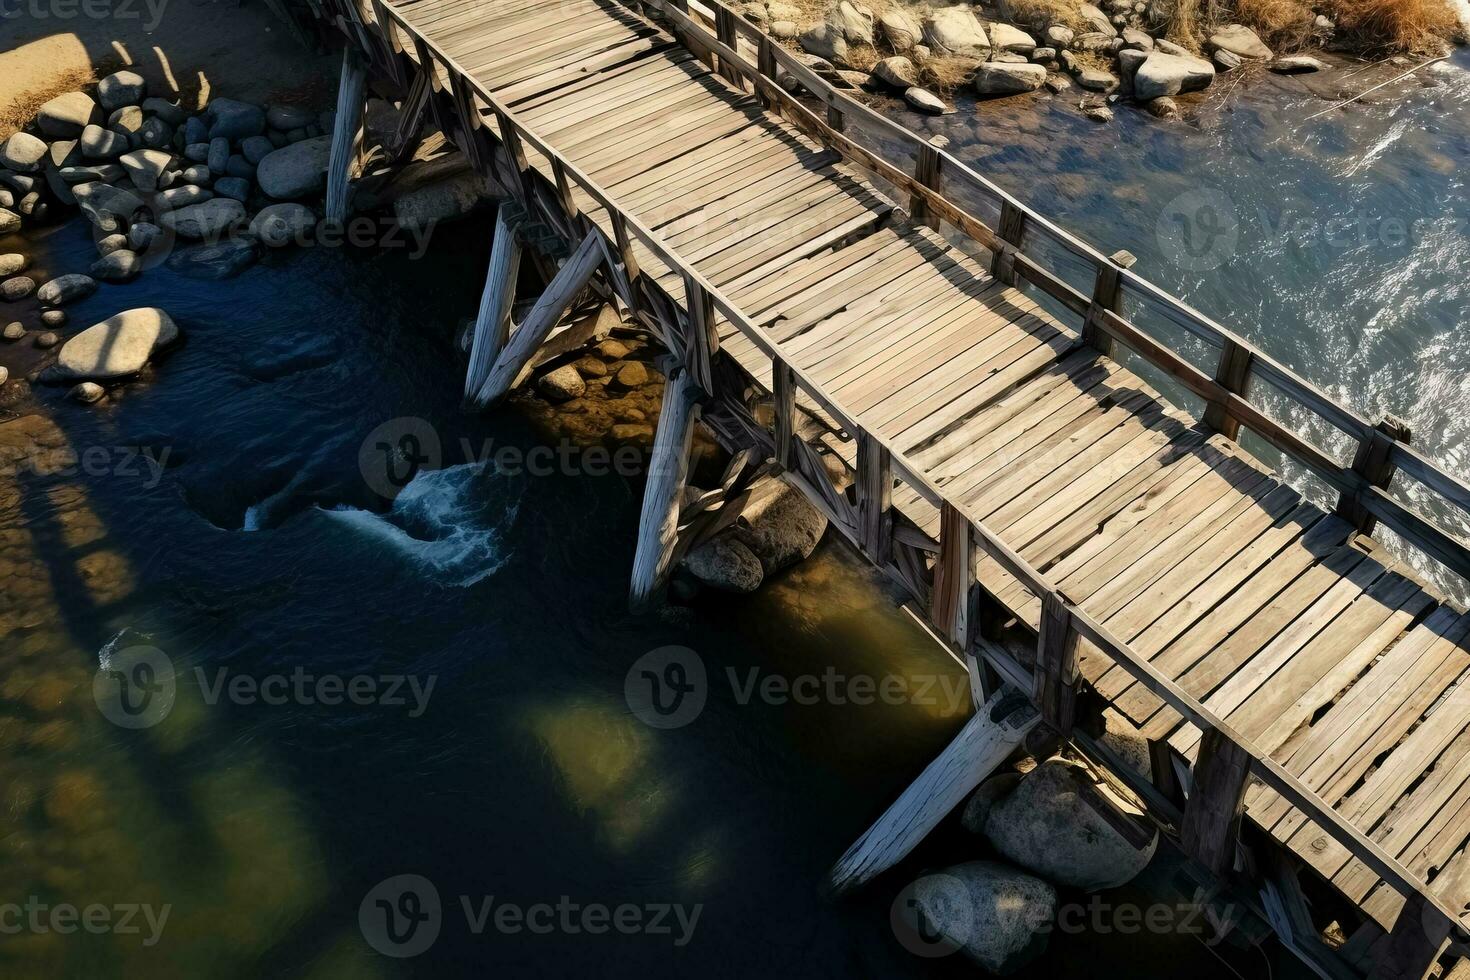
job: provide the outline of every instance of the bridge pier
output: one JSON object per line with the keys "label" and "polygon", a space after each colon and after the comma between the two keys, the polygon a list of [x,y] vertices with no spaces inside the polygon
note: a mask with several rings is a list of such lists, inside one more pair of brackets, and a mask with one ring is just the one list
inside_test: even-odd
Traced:
{"label": "bridge pier", "polygon": [[367,73],[367,62],[354,48],[346,47],[343,51],[335,120],[327,172],[327,186],[325,216],[329,222],[340,224],[346,221],[350,191],[350,170],[361,144]]}
{"label": "bridge pier", "polygon": [[512,323],[511,315],[522,252],[516,234],[522,222],[518,209],[507,202],[497,209],[491,256],[477,318],[471,332],[470,357],[465,380],[464,397],[467,404],[472,403],[509,340]]}
{"label": "bridge pier", "polygon": [[635,612],[647,609],[667,580],[672,565],[678,539],[678,525],[684,488],[688,480],[694,426],[700,414],[697,402],[701,392],[688,368],[680,365],[668,372],[640,515],[640,527],[633,567],[629,605]]}

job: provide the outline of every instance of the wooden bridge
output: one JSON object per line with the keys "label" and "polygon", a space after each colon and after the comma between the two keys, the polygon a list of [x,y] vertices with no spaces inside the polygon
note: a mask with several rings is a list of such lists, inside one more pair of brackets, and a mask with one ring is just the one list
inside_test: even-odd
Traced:
{"label": "wooden bridge", "polygon": [[[1039,721],[1067,737],[1145,800],[1151,816],[1209,870],[1249,894],[1290,946],[1324,976],[1424,977],[1463,952],[1470,893],[1470,621],[1368,535],[1380,524],[1453,573],[1470,577],[1470,552],[1442,518],[1421,516],[1389,482],[1412,483],[1437,513],[1459,520],[1470,507],[1470,487],[1412,450],[1402,424],[1364,420],[1243,339],[1066,233],[943,151],[852,100],[722,4],[645,0],[632,9],[604,0],[308,0],[325,36],[346,47],[328,195],[328,216],[344,216],[367,76],[406,110],[395,153],[406,154],[427,117],[519,205],[501,210],[466,382],[467,401],[488,406],[520,380],[574,298],[591,288],[657,333],[674,359],[654,449],[632,589],[635,604],[653,599],[677,555],[721,522],[718,499],[680,508],[692,423],[700,416],[730,448],[773,459],[861,551],[905,586],[919,615],[970,669],[978,713],[958,739],[837,865],[832,884],[850,888],[892,865]],[[566,245],[564,264],[536,252],[549,286],[518,326],[510,317],[523,240],[513,209]],[[1155,750],[1152,779],[1115,759],[1090,725],[1099,696],[1144,730]],[[1337,499],[1318,507],[1240,447],[1242,426],[1317,478]],[[1269,403],[1341,434],[1342,459],[1266,412]],[[989,724],[1003,688],[1025,691],[1036,705],[998,727]],[[1199,420],[1173,405],[1140,375],[1167,378],[1177,400],[1202,407]],[[1348,943],[1330,950],[1319,933],[1336,918]],[[847,479],[834,478],[823,456],[840,458]]]}

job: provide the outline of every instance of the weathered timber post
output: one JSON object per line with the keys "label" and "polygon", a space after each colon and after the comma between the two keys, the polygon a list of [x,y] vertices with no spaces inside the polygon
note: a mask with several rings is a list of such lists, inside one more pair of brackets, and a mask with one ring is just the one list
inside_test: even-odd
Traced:
{"label": "weathered timber post", "polygon": [[1018,206],[1009,200],[1005,200],[1002,204],[997,231],[998,237],[1010,248],[1003,248],[992,255],[991,272],[999,281],[1008,285],[1015,285],[1014,252],[1020,248],[1023,241],[1025,221],[1025,212]]}
{"label": "weathered timber post", "polygon": [[[1389,487],[1396,469],[1392,453],[1395,442],[1409,443],[1412,434],[1408,424],[1393,416],[1387,416],[1358,442],[1352,468],[1368,485],[1381,489]],[[1340,494],[1335,513],[1349,522],[1362,534],[1371,534],[1377,519],[1366,509],[1358,495],[1344,492]]]}
{"label": "weathered timber post", "polygon": [[1042,718],[1048,726],[1064,738],[1070,737],[1076,718],[1076,690],[1080,675],[1077,662],[1078,634],[1071,626],[1071,614],[1066,602],[1058,593],[1052,592],[1043,596],[1034,674],[1033,698],[1040,706]]}
{"label": "weathered timber post", "polygon": [[707,394],[713,394],[714,389],[712,367],[712,358],[719,348],[718,334],[715,325],[715,310],[712,298],[693,276],[686,272],[684,279],[688,316],[685,349],[686,364],[694,377],[694,382]]}
{"label": "weathered timber post", "polygon": [[699,415],[698,403],[699,389],[689,371],[682,365],[670,370],[665,386],[640,515],[640,527],[632,573],[629,603],[634,612],[647,610],[668,578],[678,537],[678,522],[684,487],[687,482],[694,427]]}
{"label": "weathered timber post", "polygon": [[426,73],[419,73],[411,80],[400,110],[400,117],[388,151],[389,166],[398,166],[408,159],[421,143],[420,134],[429,111],[428,106],[431,93],[431,86]]}
{"label": "weathered timber post", "polygon": [[[941,159],[938,149],[930,143],[926,142],[919,146],[915,164],[915,180],[923,187],[938,192],[941,185]],[[940,230],[940,221],[932,215],[928,202],[923,196],[915,193],[910,196],[909,210],[911,219],[916,223],[927,225],[936,231]]]}
{"label": "weathered timber post", "polygon": [[773,428],[775,459],[786,470],[797,469],[794,444],[796,419],[796,384],[794,374],[784,361],[776,356],[772,365],[773,411]]}
{"label": "weathered timber post", "polygon": [[[1226,338],[1216,367],[1215,380],[1228,393],[1244,396],[1248,386],[1253,355],[1250,349],[1232,338]],[[1206,407],[1204,417],[1205,423],[1227,438],[1234,440],[1238,437],[1240,422],[1230,414],[1221,401],[1210,401]]]}
{"label": "weathered timber post", "polygon": [[975,713],[955,738],[881,816],[839,859],[829,874],[828,885],[833,892],[842,894],[868,881],[906,857],[939,822],[1010,755],[1039,721],[1037,713],[1024,698],[996,693]]}
{"label": "weathered timber post", "polygon": [[931,618],[948,641],[961,651],[968,648],[971,587],[975,580],[975,555],[973,534],[969,519],[949,501],[943,501],[941,508],[940,533],[940,552],[934,570],[934,582],[931,594]]}
{"label": "weathered timber post", "polygon": [[336,114],[327,175],[326,220],[340,225],[346,221],[349,195],[349,170],[359,148],[362,137],[362,121],[365,104],[367,68],[360,54],[352,48],[344,48],[337,101]]}
{"label": "weathered timber post", "polygon": [[585,288],[603,260],[595,235],[588,235],[550,282],[520,326],[516,328],[472,402],[474,406],[483,408],[500,400],[509,392],[515,380],[578,294]]}
{"label": "weathered timber post", "polygon": [[[728,8],[720,4],[715,8],[716,22],[716,36],[718,41],[733,51],[737,49],[735,14]],[[732,84],[744,89],[740,72],[735,65],[727,63],[722,55],[719,59],[719,72]]]}
{"label": "weathered timber post", "polygon": [[1251,759],[1246,750],[1214,728],[1203,733],[1195,763],[1181,828],[1181,840],[1186,853],[1217,875],[1224,876],[1233,870]]}
{"label": "weathered timber post", "polygon": [[871,433],[862,432],[858,435],[856,492],[857,496],[858,528],[863,551],[881,568],[888,562],[891,549],[891,502],[893,482],[890,453]]}
{"label": "weathered timber post", "polygon": [[1112,356],[1114,352],[1114,342],[1112,336],[1104,331],[1101,325],[1103,311],[1118,312],[1120,308],[1120,272],[1134,265],[1137,258],[1125,249],[1112,254],[1108,263],[1098,267],[1090,306],[1085,316],[1082,331],[1082,341],[1106,356]]}
{"label": "weathered timber post", "polygon": [[[761,76],[769,81],[774,85],[779,85],[777,62],[775,56],[775,43],[769,35],[762,33],[759,43],[758,54],[758,70]],[[780,103],[768,95],[757,86],[757,96],[762,106],[769,111],[777,111]]]}
{"label": "weathered timber post", "polygon": [[519,207],[507,202],[497,209],[492,251],[477,318],[472,330],[470,356],[465,382],[464,394],[467,402],[473,399],[484,383],[491,369],[505,348],[510,336],[511,318],[521,257],[521,247],[517,237],[521,215]]}
{"label": "weathered timber post", "polygon": [[419,74],[426,79],[428,86],[427,99],[431,115],[437,128],[446,135],[450,132],[449,122],[443,110],[439,96],[443,90],[437,74],[437,64],[432,51],[421,36],[414,34],[412,39],[419,68]]}

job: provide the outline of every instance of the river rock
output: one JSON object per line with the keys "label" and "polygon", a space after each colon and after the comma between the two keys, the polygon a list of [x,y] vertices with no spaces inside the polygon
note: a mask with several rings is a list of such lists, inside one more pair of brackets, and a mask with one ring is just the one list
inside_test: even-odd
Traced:
{"label": "river rock", "polygon": [[36,289],[37,284],[33,278],[19,276],[0,281],[0,299],[9,302],[15,302],[30,296]]}
{"label": "river rock", "polygon": [[142,101],[146,93],[147,83],[141,75],[131,71],[124,70],[108,75],[99,81],[97,87],[97,96],[102,108],[109,111],[123,107],[135,105]]}
{"label": "river rock", "polygon": [[628,361],[619,367],[614,377],[614,385],[623,390],[631,390],[641,387],[649,381],[649,373],[641,361]]}
{"label": "river rock", "polygon": [[21,216],[5,208],[0,208],[0,234],[8,234],[20,230],[22,223]]}
{"label": "river rock", "polygon": [[880,60],[874,67],[873,76],[883,83],[895,89],[902,90],[915,86],[918,82],[917,72],[913,64],[907,57],[894,56]]}
{"label": "river rock", "polygon": [[15,132],[0,145],[0,165],[19,172],[28,173],[41,171],[47,153],[47,145],[43,140],[24,132]]}
{"label": "river rock", "polygon": [[1138,817],[1138,809],[1113,795],[1107,786],[1095,783],[1084,767],[1055,756],[1028,773],[1011,793],[993,806],[985,825],[985,835],[1000,855],[1048,880],[1087,891],[1117,887],[1129,881],[1147,865],[1157,846],[1157,832],[1146,847],[1137,848],[1126,839],[1089,803],[1089,796],[1105,798],[1122,811]]}
{"label": "river rock", "polygon": [[273,106],[267,110],[267,121],[270,127],[278,130],[287,131],[308,126],[316,122],[316,112],[297,106]]}
{"label": "river rock", "polygon": [[1242,58],[1232,52],[1222,49],[1217,49],[1212,56],[1213,63],[1219,71],[1229,71],[1239,67],[1243,62]]}
{"label": "river rock", "polygon": [[64,310],[54,309],[43,311],[40,318],[43,325],[52,328],[59,328],[65,325],[67,321],[67,315]]}
{"label": "river rock", "polygon": [[258,165],[262,160],[276,149],[270,139],[264,136],[253,136],[241,141],[240,150],[244,158],[253,166]]}
{"label": "river rock", "polygon": [[225,174],[228,160],[230,156],[230,140],[220,137],[210,139],[208,154],[206,162],[211,172],[217,175]]}
{"label": "river rock", "polygon": [[878,19],[879,31],[887,41],[889,46],[897,53],[906,55],[922,38],[922,26],[908,11],[900,7],[892,7],[884,12]]}
{"label": "river rock", "polygon": [[85,404],[91,404],[103,399],[106,390],[100,385],[91,381],[78,383],[68,392],[68,396],[78,402]]}
{"label": "river rock", "polygon": [[211,140],[222,138],[232,142],[264,133],[266,126],[265,112],[258,106],[226,98],[219,98],[211,101],[204,115],[205,120],[209,125],[209,136]]}
{"label": "river rock", "polygon": [[324,136],[302,141],[274,151],[266,156],[257,167],[256,178],[265,194],[279,201],[302,197],[319,192],[325,185],[325,174],[330,152],[331,137]]}
{"label": "river rock", "polygon": [[1170,97],[1160,97],[1148,101],[1146,107],[1150,114],[1160,119],[1171,119],[1178,118],[1180,114],[1179,105]]}
{"label": "river rock", "polygon": [[1023,777],[1021,773],[1013,771],[998,773],[985,780],[973,792],[966,802],[961,814],[961,823],[969,832],[983,836],[990,812],[994,805],[1013,791]]}
{"label": "river rock", "polygon": [[2,253],[0,257],[0,280],[12,276],[24,270],[28,265],[28,257],[21,253]]}
{"label": "river rock", "polygon": [[126,249],[120,249],[109,253],[93,264],[90,270],[92,277],[102,281],[116,283],[129,282],[142,272],[142,262],[134,252]]}
{"label": "river rock", "polygon": [[909,900],[895,903],[902,922],[919,937],[926,940],[938,933],[986,972],[1003,975],[1015,972],[1041,955],[1048,945],[1057,902],[1056,891],[1050,884],[1007,865],[990,861],[971,861],[925,875],[905,890]]}
{"label": "river rock", "polygon": [[1046,69],[1039,65],[990,62],[979,66],[973,81],[978,95],[1006,95],[1033,91],[1041,87],[1047,76]]}
{"label": "river rock", "polygon": [[56,333],[49,331],[38,334],[34,341],[35,348],[46,350],[56,346],[60,341],[59,337]]}
{"label": "river rock", "polygon": [[1127,28],[1122,31],[1122,37],[1124,48],[1148,52],[1154,49],[1154,39],[1149,35],[1135,28]]}
{"label": "river rock", "polygon": [[1084,114],[1088,119],[1095,122],[1104,123],[1112,121],[1114,117],[1113,111],[1108,106],[1094,106],[1087,109]]}
{"label": "river rock", "polygon": [[86,126],[101,122],[103,118],[100,108],[91,97],[81,92],[70,92],[58,96],[43,104],[37,112],[36,123],[42,134],[49,139],[78,139]]}
{"label": "river rock", "polygon": [[157,97],[144,99],[141,106],[144,112],[155,115],[174,128],[184,124],[189,117],[188,110],[175,103]]}
{"label": "river rock", "polygon": [[848,65],[848,51],[846,38],[841,28],[823,20],[799,36],[798,43],[804,51],[829,61],[835,65]]}
{"label": "river rock", "polygon": [[1264,44],[1253,30],[1241,24],[1230,24],[1215,30],[1208,39],[1208,46],[1212,49],[1227,50],[1245,59],[1268,60],[1273,57],[1273,53],[1269,47]]}
{"label": "river rock", "polygon": [[1119,80],[1109,72],[1097,69],[1085,69],[1076,76],[1076,82],[1080,87],[1088,90],[1106,93],[1115,90],[1119,84]]}
{"label": "river rock", "polygon": [[105,256],[111,253],[128,247],[128,236],[120,232],[105,236],[97,242],[96,246],[100,256]]}
{"label": "river rock", "polygon": [[586,383],[573,365],[565,365],[543,375],[538,379],[537,387],[541,394],[553,401],[564,402],[580,397],[586,392]]}
{"label": "river rock", "polygon": [[973,9],[967,6],[953,6],[934,10],[923,20],[923,35],[926,46],[936,55],[959,55],[977,58],[987,58],[991,48],[990,40]]}
{"label": "river rock", "polygon": [[190,184],[186,184],[172,187],[159,193],[158,199],[165,207],[179,209],[209,201],[214,197],[213,192],[208,188]]}
{"label": "river rock", "polygon": [[1096,6],[1089,3],[1084,3],[1078,9],[1076,15],[1077,19],[1086,24],[1090,31],[1101,33],[1109,37],[1116,37],[1118,33],[1109,16]]}
{"label": "river rock", "polygon": [[67,274],[55,278],[42,285],[36,294],[38,301],[47,306],[58,307],[91,295],[97,288],[97,282],[89,276],[78,274]]}
{"label": "river rock", "polygon": [[179,237],[192,240],[207,239],[217,239],[244,221],[247,212],[241,202],[226,198],[215,198],[201,203],[189,205],[178,210],[164,213],[159,220],[160,226],[176,233]]}
{"label": "river rock", "polygon": [[775,21],[770,24],[768,30],[772,37],[784,41],[795,41],[800,33],[798,25],[792,21]]}
{"label": "river rock", "polygon": [[1214,79],[1215,71],[1211,64],[1198,58],[1171,55],[1156,51],[1150,54],[1136,72],[1133,79],[1135,99],[1145,102],[1158,98],[1206,88]]}
{"label": "river rock", "polygon": [[903,97],[908,105],[917,111],[931,115],[940,115],[948,112],[948,107],[944,101],[924,88],[915,86],[907,89],[903,92]]}
{"label": "river rock", "polygon": [[170,269],[189,278],[211,280],[221,280],[234,277],[256,261],[258,254],[257,244],[249,238],[231,238],[219,243],[195,245],[177,252],[170,256],[167,263]]}
{"label": "river rock", "polygon": [[119,159],[119,163],[127,172],[134,185],[143,192],[150,193],[158,189],[160,179],[171,164],[173,158],[167,152],[153,148],[145,148],[124,154]]}
{"label": "river rock", "polygon": [[1079,35],[1074,42],[1075,49],[1082,52],[1089,52],[1104,55],[1111,53],[1116,38],[1093,30]]}
{"label": "river rock", "polygon": [[799,490],[777,477],[765,477],[753,486],[751,495],[734,528],[735,535],[760,559],[766,574],[771,574],[808,557],[820,541],[827,527],[827,519]]}
{"label": "river rock", "polygon": [[268,247],[283,247],[296,242],[304,242],[307,234],[316,224],[316,214],[310,209],[298,203],[282,203],[268,206],[260,211],[251,222],[249,231],[251,235]]}
{"label": "river rock", "polygon": [[0,335],[7,342],[15,342],[24,338],[27,332],[24,326],[19,322],[13,322],[6,325],[3,331]]}
{"label": "river rock", "polygon": [[1037,46],[1035,39],[1028,33],[1010,24],[997,22],[989,24],[989,36],[992,47],[997,50],[1029,55]]}
{"label": "river rock", "polygon": [[173,342],[179,335],[178,328],[164,310],[150,307],[129,310],[107,319],[77,334],[63,345],[56,363],[48,372],[49,377],[61,380],[108,379],[132,375],[142,369],[156,350]]}
{"label": "river rock", "polygon": [[1176,43],[1163,38],[1159,38],[1155,40],[1155,50],[1162,53],[1172,55],[1178,57],[1194,57],[1194,54],[1187,49]]}
{"label": "river rock", "polygon": [[86,217],[98,228],[106,232],[120,231],[122,222],[131,221],[134,215],[145,206],[142,199],[131,192],[100,181],[76,184],[73,190],[78,206]]}
{"label": "river rock", "polygon": [[764,578],[763,564],[748,547],[733,536],[721,535],[691,550],[684,560],[684,567],[702,584],[718,590],[739,593],[750,593],[758,589]]}
{"label": "river rock", "polygon": [[872,45],[874,40],[874,15],[870,9],[851,0],[839,0],[837,5],[826,15],[827,22],[840,30],[846,41],[851,44]]}
{"label": "river rock", "polygon": [[83,131],[79,142],[83,155],[90,159],[112,159],[129,149],[128,139],[120,134],[96,125],[88,125]]}
{"label": "river rock", "polygon": [[497,185],[492,178],[476,173],[462,156],[454,154],[427,161],[416,161],[405,166],[394,181],[393,215],[399,226],[412,232],[427,231],[441,224],[465,217],[492,203],[497,195]]}
{"label": "river rock", "polygon": [[1119,51],[1118,56],[1119,69],[1124,76],[1131,79],[1138,69],[1149,56],[1149,52],[1133,49],[1124,49]]}
{"label": "river rock", "polygon": [[227,159],[225,169],[225,175],[253,182],[257,167],[240,154],[232,154]]}
{"label": "river rock", "polygon": [[135,146],[141,143],[139,135],[146,121],[145,115],[142,109],[137,106],[126,106],[113,111],[107,118],[107,128],[126,136],[129,140],[130,146]]}
{"label": "river rock", "polygon": [[201,163],[195,163],[181,171],[180,177],[184,182],[197,186],[206,186],[213,180],[212,175],[207,164]]}
{"label": "river rock", "polygon": [[185,158],[196,164],[207,164],[210,153],[210,142],[187,143],[183,151]]}
{"label": "river rock", "polygon": [[251,189],[249,181],[240,177],[226,176],[214,181],[213,190],[217,196],[235,200],[243,204],[248,198]]}
{"label": "river rock", "polygon": [[1076,36],[1073,29],[1064,25],[1054,24],[1046,28],[1045,39],[1050,45],[1060,50],[1070,47]]}
{"label": "river rock", "polygon": [[1315,57],[1300,54],[1280,57],[1271,63],[1270,70],[1280,74],[1300,74],[1316,72],[1327,69],[1328,65]]}
{"label": "river rock", "polygon": [[143,146],[159,149],[169,146],[173,139],[174,129],[162,120],[155,117],[147,119],[139,131],[139,138]]}
{"label": "river rock", "polygon": [[162,233],[162,228],[150,222],[136,222],[129,226],[127,237],[128,247],[134,251],[140,253],[147,251]]}

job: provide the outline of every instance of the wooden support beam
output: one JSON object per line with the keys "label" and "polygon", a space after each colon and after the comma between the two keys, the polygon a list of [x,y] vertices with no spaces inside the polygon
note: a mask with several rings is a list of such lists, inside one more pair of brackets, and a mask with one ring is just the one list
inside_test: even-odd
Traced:
{"label": "wooden support beam", "polygon": [[1367,980],[1423,980],[1430,975],[1449,940],[1449,923],[1435,910],[1430,910],[1423,895],[1416,893],[1407,897],[1386,942],[1380,944],[1375,962]]}
{"label": "wooden support beam", "polygon": [[946,501],[941,506],[940,535],[940,552],[934,570],[934,582],[931,594],[931,618],[943,637],[958,650],[966,650],[969,645],[969,621],[972,587],[975,581],[975,559],[974,540],[969,519],[950,502]]}
{"label": "wooden support beam", "polygon": [[[938,193],[941,187],[941,157],[936,147],[928,143],[924,143],[917,148],[914,177],[919,184]],[[910,217],[915,223],[927,225],[938,232],[941,221],[933,215],[925,198],[914,193],[910,198],[909,207]]]}
{"label": "wooden support beam", "polygon": [[1016,280],[1014,264],[1014,251],[1020,249],[1024,239],[1026,212],[1020,207],[1008,199],[1003,201],[996,233],[1003,244],[999,251],[992,253],[991,272],[999,280],[1008,285],[1014,285]]}
{"label": "wooden support beam", "polygon": [[1218,876],[1228,875],[1233,869],[1251,761],[1245,749],[1215,729],[1209,729],[1203,734],[1194,766],[1191,786],[1181,828],[1181,841],[1186,852]]}
{"label": "wooden support beam", "polygon": [[1036,712],[1024,698],[996,693],[974,714],[951,743],[843,855],[829,873],[828,886],[837,895],[856,888],[899,862],[913,850],[930,831],[1008,758],[1039,721]]}
{"label": "wooden support beam", "polygon": [[389,166],[398,167],[410,157],[421,143],[421,134],[429,112],[429,103],[431,88],[427,74],[419,73],[412,78],[401,106],[398,124],[392,137],[387,152]]}
{"label": "wooden support beam", "polygon": [[470,355],[463,392],[467,403],[471,403],[510,339],[511,318],[521,257],[521,246],[517,237],[522,212],[513,203],[508,202],[498,208],[491,254],[477,319],[472,329]]}
{"label": "wooden support beam", "polygon": [[1064,738],[1069,738],[1076,720],[1076,696],[1080,673],[1077,661],[1078,634],[1072,627],[1070,610],[1057,593],[1047,593],[1043,598],[1034,674],[1033,700],[1039,704],[1043,721]]}
{"label": "wooden support beam", "polygon": [[699,416],[698,402],[699,390],[687,369],[677,365],[669,372],[664,391],[640,516],[640,525],[630,588],[630,608],[636,612],[645,611],[651,606],[667,580],[678,539],[678,519],[684,488],[687,483],[694,425]]}
{"label": "wooden support beam", "polygon": [[1121,312],[1120,276],[1122,270],[1129,268],[1136,262],[1136,257],[1126,250],[1121,250],[1113,254],[1107,264],[1100,264],[1097,269],[1091,303],[1084,317],[1082,341],[1106,356],[1113,356],[1115,347],[1113,337],[1101,328],[1101,311]]}
{"label": "wooden support beam", "polygon": [[571,304],[587,285],[602,262],[602,253],[595,236],[589,235],[557,273],[538,299],[524,321],[513,333],[472,402],[473,406],[482,408],[497,402],[509,392],[515,380]]}
{"label": "wooden support beam", "polygon": [[881,568],[887,564],[891,549],[891,504],[893,481],[890,455],[887,449],[868,432],[858,434],[856,495],[859,534],[864,552]]}
{"label": "wooden support beam", "polygon": [[685,362],[693,376],[695,382],[708,396],[714,393],[712,369],[712,357],[717,352],[719,342],[715,324],[715,310],[711,296],[692,275],[685,273],[684,278],[687,312],[687,333],[685,341]]}
{"label": "wooden support beam", "polygon": [[[1384,490],[1388,488],[1396,470],[1392,452],[1395,442],[1409,443],[1412,434],[1408,424],[1393,416],[1386,416],[1365,438],[1359,441],[1352,466],[1353,471],[1361,475],[1367,484]],[[1342,492],[1336,507],[1336,514],[1349,522],[1362,534],[1370,534],[1376,525],[1376,518],[1366,510],[1356,495]]]}
{"label": "wooden support beam", "polygon": [[791,470],[796,468],[793,443],[795,436],[797,410],[796,405],[796,382],[791,368],[778,358],[772,365],[773,385],[773,430],[776,462],[784,469]]}
{"label": "wooden support beam", "polygon": [[[1226,338],[1217,363],[1215,380],[1226,391],[1244,397],[1248,386],[1253,355],[1250,349],[1231,338]],[[1230,414],[1223,403],[1211,400],[1206,406],[1204,417],[1205,423],[1232,441],[1238,437],[1240,421]]]}
{"label": "wooden support beam", "polygon": [[340,225],[346,221],[350,189],[349,170],[360,148],[367,76],[367,64],[354,48],[344,48],[339,83],[335,121],[327,173],[327,186],[325,216],[327,220]]}

